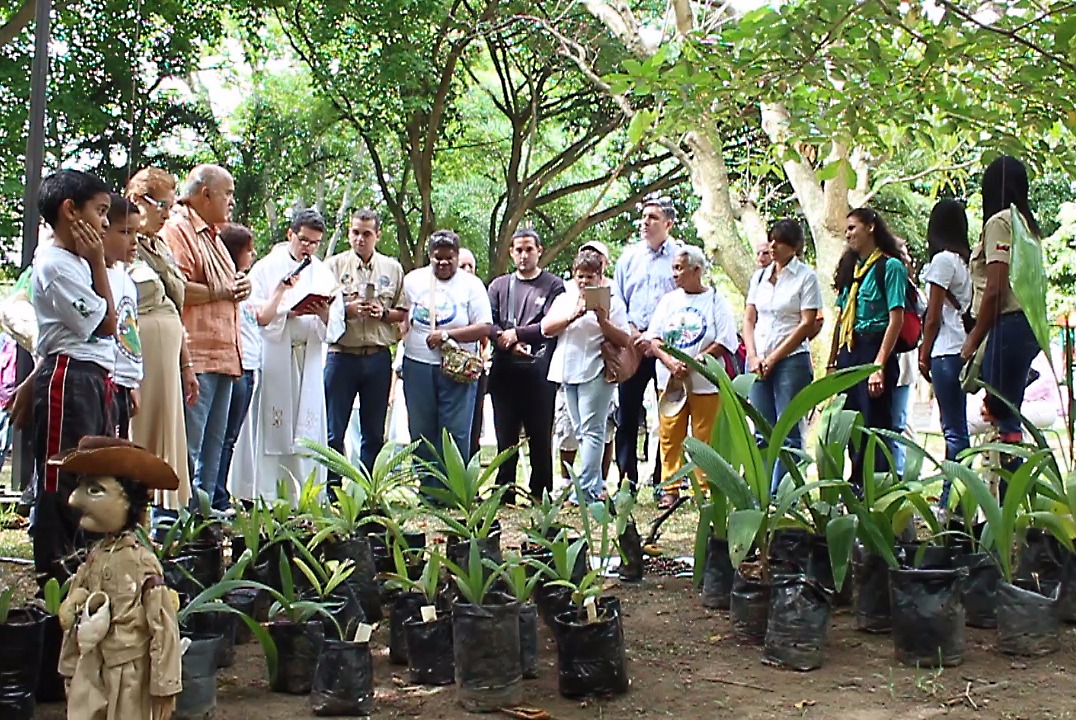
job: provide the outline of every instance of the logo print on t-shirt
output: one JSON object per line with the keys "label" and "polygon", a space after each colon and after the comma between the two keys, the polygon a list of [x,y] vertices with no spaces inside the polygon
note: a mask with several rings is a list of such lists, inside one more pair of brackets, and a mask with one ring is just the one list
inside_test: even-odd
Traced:
{"label": "logo print on t-shirt", "polygon": [[702,312],[694,307],[688,306],[674,312],[670,315],[665,324],[663,335],[664,340],[678,349],[683,350],[698,344],[707,331],[707,324]]}
{"label": "logo print on t-shirt", "polygon": [[[443,290],[438,289],[436,295],[436,323],[438,327],[449,325],[457,318],[457,307],[452,297]],[[412,320],[420,325],[431,326],[428,306],[429,302],[429,292],[425,292],[416,303]]]}
{"label": "logo print on t-shirt", "polygon": [[117,308],[117,317],[118,323],[116,336],[117,346],[122,354],[133,362],[141,362],[142,356],[140,338],[138,332],[134,301],[126,296],[121,298]]}
{"label": "logo print on t-shirt", "polygon": [[253,328],[256,328],[258,324],[257,317],[252,306],[247,303],[241,304],[241,311],[243,323]]}

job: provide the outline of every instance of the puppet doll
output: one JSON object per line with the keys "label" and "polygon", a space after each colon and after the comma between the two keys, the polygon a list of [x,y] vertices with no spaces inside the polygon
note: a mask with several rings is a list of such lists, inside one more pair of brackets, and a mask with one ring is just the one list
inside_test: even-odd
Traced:
{"label": "puppet doll", "polygon": [[84,531],[103,535],[79,567],[59,614],[64,633],[59,669],[68,686],[68,720],[170,720],[181,685],[181,647],[177,620],[178,596],[165,585],[161,566],[151,549],[145,546],[133,532],[141,524],[153,490],[176,490],[179,478],[168,464],[145,449],[126,441],[108,437],[85,437],[76,449],[51,458],[48,463],[79,476],[79,481],[68,502],[81,513],[80,526]]}

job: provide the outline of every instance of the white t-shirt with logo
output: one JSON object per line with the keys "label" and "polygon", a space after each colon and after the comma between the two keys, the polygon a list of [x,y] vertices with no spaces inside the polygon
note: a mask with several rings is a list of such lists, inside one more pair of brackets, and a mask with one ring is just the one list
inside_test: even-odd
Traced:
{"label": "white t-shirt with logo", "polygon": [[241,366],[244,371],[261,369],[262,355],[262,331],[257,319],[257,307],[249,298],[240,304],[239,308],[240,316],[240,330]]}
{"label": "white t-shirt with logo", "polygon": [[[697,294],[690,294],[679,288],[662,296],[651,320],[648,337],[661,339],[667,344],[694,358],[716,342],[731,352],[735,351],[739,344],[734,316],[725,298],[711,288]],[[698,373],[691,372],[691,393],[696,394],[712,394],[717,392],[717,388]],[[664,390],[670,376],[668,368],[659,360],[656,364],[657,385]]]}
{"label": "white t-shirt with logo", "polygon": [[[403,342],[405,357],[421,363],[440,365],[442,356],[438,349],[431,349],[425,344],[431,332],[431,305],[436,306],[436,329],[437,333],[475,324],[492,324],[492,312],[485,286],[478,277],[459,269],[449,281],[432,280],[432,269],[428,266],[410,271],[404,278],[402,303],[408,314],[410,329]],[[471,352],[477,352],[478,342],[460,342],[460,347]],[[431,282],[436,289],[434,303],[430,300]]]}
{"label": "white t-shirt with logo", "polygon": [[58,246],[39,247],[35,257],[31,283],[33,305],[39,328],[37,355],[42,358],[57,354],[64,354],[75,360],[95,363],[111,373],[114,369],[116,352],[114,338],[94,336],[94,332],[107,313],[107,302],[93,290],[91,269],[87,261],[73,253]]}
{"label": "white t-shirt with logo", "polygon": [[142,350],[138,326],[136,286],[125,265],[118,263],[107,270],[113,300],[117,315],[117,328],[115,344],[115,366],[112,377],[118,386],[130,389],[137,389],[143,378],[143,367]]}
{"label": "white t-shirt with logo", "polygon": [[962,317],[963,312],[970,307],[972,299],[972,282],[968,267],[959,255],[950,251],[943,251],[934,256],[924,271],[922,280],[929,285],[936,285],[952,294],[961,307],[959,311],[947,297],[942,303],[941,325],[931,352],[931,358],[959,354],[966,338]]}

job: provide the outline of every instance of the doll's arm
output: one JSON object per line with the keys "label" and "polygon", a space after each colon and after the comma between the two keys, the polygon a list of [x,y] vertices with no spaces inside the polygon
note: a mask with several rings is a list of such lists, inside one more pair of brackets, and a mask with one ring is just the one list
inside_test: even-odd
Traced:
{"label": "doll's arm", "polygon": [[158,706],[157,699],[172,698],[182,690],[181,671],[181,655],[179,628],[176,615],[178,607],[174,591],[167,587],[160,576],[151,576],[144,582],[143,601],[150,633],[150,684],[149,691]]}

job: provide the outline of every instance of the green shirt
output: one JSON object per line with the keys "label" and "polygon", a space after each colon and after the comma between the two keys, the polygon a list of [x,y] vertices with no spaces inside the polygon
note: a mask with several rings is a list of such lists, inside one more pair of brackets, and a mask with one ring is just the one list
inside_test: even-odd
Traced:
{"label": "green shirt", "polygon": [[[901,259],[890,257],[885,259],[885,292],[883,293],[877,283],[877,267],[871,267],[863,278],[857,294],[856,313],[853,331],[857,333],[866,333],[885,332],[889,322],[889,313],[892,309],[904,308],[908,278],[907,270]],[[840,309],[844,307],[850,288],[845,288],[840,293],[837,304]],[[865,261],[862,259],[857,262],[857,273]]]}

